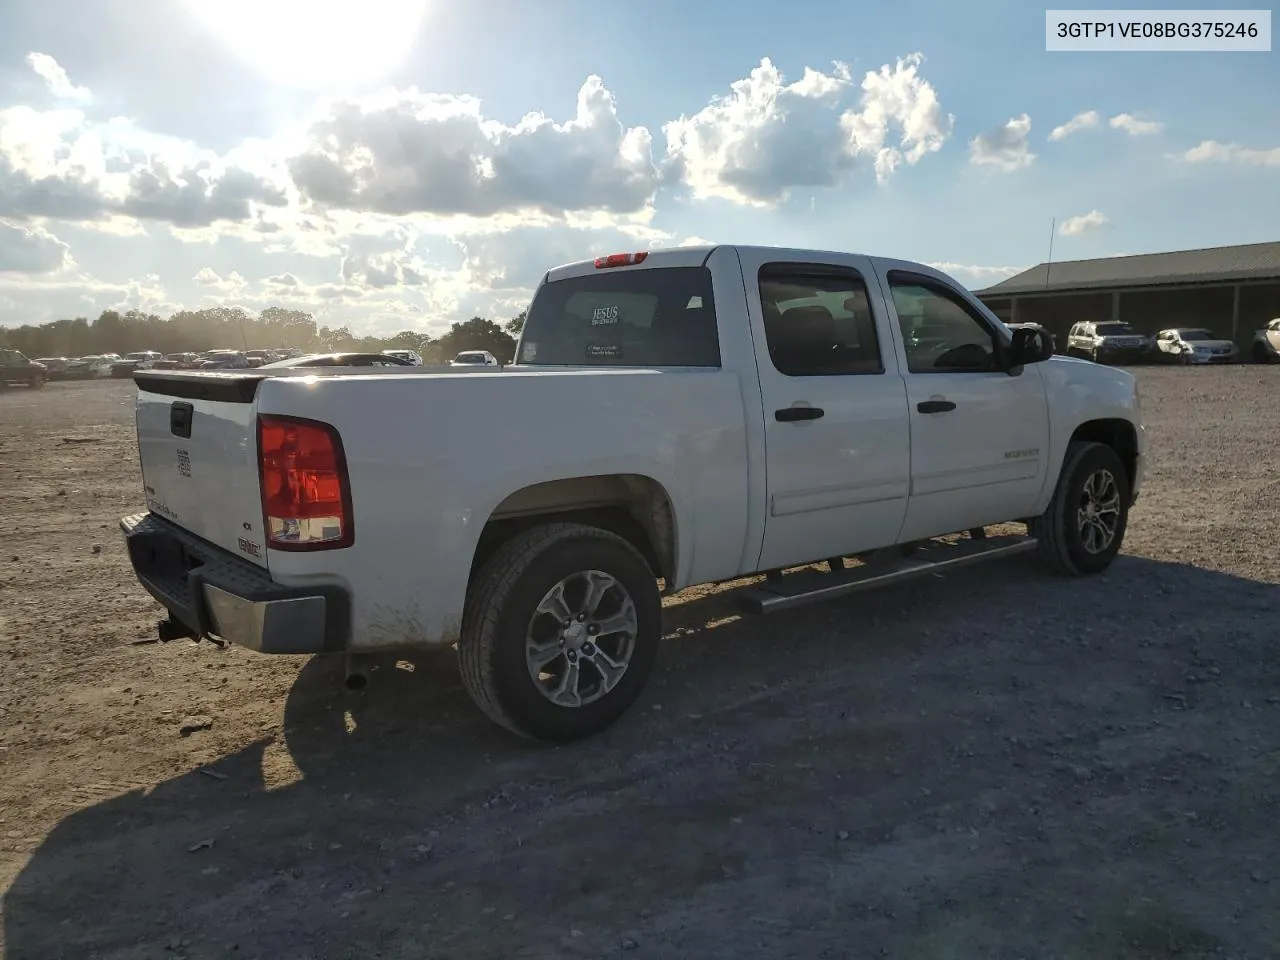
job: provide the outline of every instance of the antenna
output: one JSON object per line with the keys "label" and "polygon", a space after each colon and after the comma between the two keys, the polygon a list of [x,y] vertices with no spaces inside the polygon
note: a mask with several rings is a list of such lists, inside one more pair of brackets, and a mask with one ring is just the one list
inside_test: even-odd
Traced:
{"label": "antenna", "polygon": [[1048,288],[1049,284],[1049,280],[1052,263],[1054,236],[1056,229],[1056,216],[1051,223],[1051,229],[1049,241],[1049,246],[1048,259],[1046,263],[1046,268],[1045,287]]}

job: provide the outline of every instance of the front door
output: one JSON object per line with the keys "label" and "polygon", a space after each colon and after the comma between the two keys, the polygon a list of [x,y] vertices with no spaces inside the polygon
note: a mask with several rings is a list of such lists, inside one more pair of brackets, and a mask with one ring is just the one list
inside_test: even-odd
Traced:
{"label": "front door", "polygon": [[1046,392],[1038,364],[1011,371],[1003,369],[998,328],[959,291],[937,278],[890,270],[880,278],[895,316],[906,362],[905,379],[910,426],[911,492],[900,540],[909,541],[1029,516],[1045,482],[1049,449],[1049,424]]}
{"label": "front door", "polygon": [[759,291],[759,307],[752,302],[752,324],[765,417],[767,516],[758,569],[782,568],[893,544],[905,515],[909,485],[909,431],[904,384],[893,362],[889,318],[867,291],[873,269],[867,258],[833,255],[830,263],[778,262],[766,251],[745,251],[741,251],[744,280]]}

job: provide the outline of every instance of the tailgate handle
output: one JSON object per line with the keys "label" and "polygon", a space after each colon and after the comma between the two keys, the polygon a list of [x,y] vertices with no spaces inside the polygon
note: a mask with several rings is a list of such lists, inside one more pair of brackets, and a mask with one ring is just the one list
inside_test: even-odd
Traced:
{"label": "tailgate handle", "polygon": [[172,433],[180,438],[189,439],[191,435],[194,408],[192,403],[182,401],[171,404],[170,421],[170,428]]}

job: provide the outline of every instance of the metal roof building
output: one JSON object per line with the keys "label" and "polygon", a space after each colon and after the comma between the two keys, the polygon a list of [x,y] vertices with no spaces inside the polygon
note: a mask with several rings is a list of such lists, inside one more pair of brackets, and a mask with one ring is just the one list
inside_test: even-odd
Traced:
{"label": "metal roof building", "polygon": [[1090,320],[1120,320],[1148,333],[1176,326],[1201,326],[1247,347],[1255,331],[1280,314],[1280,241],[1242,245],[1088,260],[1042,263],[975,294],[1004,320],[1041,323],[1061,338],[1074,323]]}

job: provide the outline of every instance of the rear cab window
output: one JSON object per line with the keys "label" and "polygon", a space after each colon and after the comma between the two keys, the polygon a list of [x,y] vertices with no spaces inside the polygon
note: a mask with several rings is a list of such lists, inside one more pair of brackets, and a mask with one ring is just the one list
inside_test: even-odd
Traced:
{"label": "rear cab window", "polygon": [[704,267],[658,267],[643,269],[616,269],[544,283],[536,293],[523,328],[517,362],[523,365],[610,367],[719,367],[721,362],[710,271]]}

